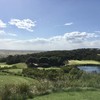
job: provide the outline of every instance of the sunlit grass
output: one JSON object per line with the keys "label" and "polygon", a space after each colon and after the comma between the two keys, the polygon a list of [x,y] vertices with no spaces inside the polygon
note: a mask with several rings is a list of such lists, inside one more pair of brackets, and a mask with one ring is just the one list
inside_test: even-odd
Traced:
{"label": "sunlit grass", "polygon": [[27,65],[25,63],[21,63],[13,64],[9,65],[5,63],[0,63],[0,67],[2,68],[3,67],[9,67],[16,66],[16,67],[21,69],[22,68],[27,68]]}
{"label": "sunlit grass", "polygon": [[37,84],[37,80],[25,77],[20,76],[8,75],[0,75],[0,88],[1,88],[6,84],[20,84],[24,83],[28,84],[35,83]]}
{"label": "sunlit grass", "polygon": [[99,61],[89,60],[69,60],[69,65],[78,65],[91,64],[96,65],[100,65],[100,62]]}
{"label": "sunlit grass", "polygon": [[[69,92],[64,92],[54,93],[47,95],[42,96],[34,98],[33,100],[99,100],[100,98],[100,90],[98,91],[81,91],[77,92],[79,91]],[[32,100],[31,98],[30,100]]]}

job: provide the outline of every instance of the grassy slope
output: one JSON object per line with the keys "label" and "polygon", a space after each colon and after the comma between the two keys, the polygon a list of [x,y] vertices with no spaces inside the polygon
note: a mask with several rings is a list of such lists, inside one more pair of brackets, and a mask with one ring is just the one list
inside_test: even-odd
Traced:
{"label": "grassy slope", "polygon": [[19,63],[15,64],[12,65],[14,65],[18,68],[23,68],[21,69],[26,68],[27,68],[27,65],[24,63]]}
{"label": "grassy slope", "polygon": [[87,60],[70,60],[69,63],[69,65],[78,65],[91,64],[96,65],[100,65],[100,62],[99,61]]}
{"label": "grassy slope", "polygon": [[6,84],[20,84],[24,83],[28,84],[35,83],[33,84],[37,83],[37,81],[33,79],[25,77],[18,76],[8,75],[0,75],[0,88],[1,88]]}
{"label": "grassy slope", "polygon": [[12,67],[12,65],[9,65],[5,63],[0,63],[0,67]]}
{"label": "grassy slope", "polygon": [[66,92],[54,93],[47,95],[42,96],[34,98],[33,100],[100,100],[100,90],[98,91],[87,91],[73,92]]}
{"label": "grassy slope", "polygon": [[27,68],[27,65],[24,63],[20,63],[9,65],[5,63],[0,63],[0,67],[11,67],[15,65],[17,68]]}
{"label": "grassy slope", "polygon": [[5,71],[16,73],[22,73],[22,69],[8,69]]}
{"label": "grassy slope", "polygon": [[[5,72],[4,74],[4,72],[0,72],[0,88],[1,88],[6,84],[23,84],[21,83],[32,84],[30,83],[35,84],[37,84],[38,81],[34,79],[29,78],[20,76],[10,75],[9,74]],[[25,63],[20,63],[16,64],[8,65],[5,63],[0,63],[1,68],[2,67],[6,67],[4,66],[8,67],[12,67],[14,65],[18,68],[14,69],[16,68],[12,69],[5,69],[6,71],[16,73],[21,73],[23,68],[26,68],[27,67]]]}
{"label": "grassy slope", "polygon": [[5,69],[5,71],[9,72],[18,73],[22,73],[22,69],[24,68],[28,68],[27,67],[25,63],[20,63],[9,65],[8,65],[5,63],[0,63],[0,67],[9,67],[16,66],[18,68]]}

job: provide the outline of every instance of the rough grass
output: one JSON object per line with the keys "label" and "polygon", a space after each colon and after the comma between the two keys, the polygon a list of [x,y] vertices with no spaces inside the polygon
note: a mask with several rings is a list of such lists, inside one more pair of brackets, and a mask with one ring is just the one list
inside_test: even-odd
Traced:
{"label": "rough grass", "polygon": [[84,64],[89,65],[87,64],[96,65],[100,65],[100,62],[99,61],[89,60],[69,60],[69,65],[86,65]]}
{"label": "rough grass", "polygon": [[24,83],[29,84],[33,84],[34,83],[35,84],[36,82],[36,85],[38,81],[34,79],[29,78],[20,76],[6,75],[0,75],[0,88],[1,88],[6,84],[23,84]]}
{"label": "rough grass", "polygon": [[51,94],[38,97],[37,97],[33,99],[29,99],[32,100],[100,100],[100,90],[94,91],[88,90],[90,91],[79,91],[65,92],[53,93]]}
{"label": "rough grass", "polygon": [[22,69],[8,69],[5,71],[14,73],[18,74],[22,73]]}

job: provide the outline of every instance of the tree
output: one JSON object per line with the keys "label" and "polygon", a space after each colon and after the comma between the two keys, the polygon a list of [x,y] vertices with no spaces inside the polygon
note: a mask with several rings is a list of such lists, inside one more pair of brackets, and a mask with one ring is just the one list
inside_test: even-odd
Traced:
{"label": "tree", "polygon": [[20,62],[20,58],[19,55],[14,55],[16,56],[9,55],[6,60],[7,65],[8,64],[12,64],[19,63]]}
{"label": "tree", "polygon": [[41,57],[39,60],[39,66],[42,67],[49,67],[49,59],[46,57]]}
{"label": "tree", "polygon": [[42,57],[39,59],[39,63],[49,63],[49,59],[46,57]]}
{"label": "tree", "polygon": [[37,58],[33,57],[29,57],[26,61],[27,66],[30,67],[36,67],[36,63],[38,62]]}
{"label": "tree", "polygon": [[49,64],[52,66],[58,66],[58,57],[50,57],[49,60]]}

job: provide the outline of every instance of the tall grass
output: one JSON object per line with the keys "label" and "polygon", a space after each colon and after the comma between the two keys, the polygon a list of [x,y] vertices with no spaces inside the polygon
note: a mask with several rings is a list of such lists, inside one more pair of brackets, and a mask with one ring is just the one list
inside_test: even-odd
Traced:
{"label": "tall grass", "polygon": [[65,91],[69,89],[71,91],[80,91],[80,88],[86,88],[84,89],[91,88],[98,88],[96,89],[100,88],[100,76],[99,74],[83,73],[82,74],[78,79],[77,76],[73,76],[72,74],[68,73],[69,74],[65,74],[62,79],[62,80],[51,81],[46,79],[42,79],[38,81],[40,82],[37,84],[30,84],[32,85],[25,84],[15,85],[11,84],[9,85],[5,85],[1,92],[0,93],[1,100],[27,100],[29,98],[33,98],[38,95],[43,95],[48,94],[54,92],[61,91]]}
{"label": "tall grass", "polygon": [[12,84],[8,84],[4,86],[4,89],[3,87],[1,94],[0,92],[1,100],[26,100],[28,98],[33,98],[33,94],[31,92],[30,86],[26,84],[16,85]]}
{"label": "tall grass", "polygon": [[32,69],[34,70],[30,69],[23,69],[25,70],[23,74],[26,73],[24,74],[28,77],[34,78],[38,80],[37,84],[34,84],[32,81],[31,84],[17,84],[15,85],[11,84],[5,85],[3,89],[1,90],[0,94],[1,100],[25,100],[29,98],[32,98],[38,95],[43,95],[48,94],[54,92],[60,91],[64,91],[69,88],[71,88],[71,91],[77,91],[81,90],[78,88],[98,88],[96,89],[100,88],[100,74],[92,73],[86,73],[82,71],[81,71],[78,69],[73,67],[71,68],[68,67],[67,69],[65,68],[64,68],[60,70],[46,70]]}

